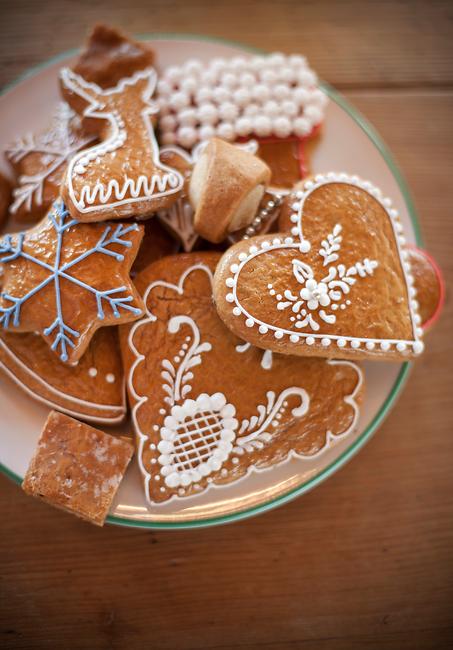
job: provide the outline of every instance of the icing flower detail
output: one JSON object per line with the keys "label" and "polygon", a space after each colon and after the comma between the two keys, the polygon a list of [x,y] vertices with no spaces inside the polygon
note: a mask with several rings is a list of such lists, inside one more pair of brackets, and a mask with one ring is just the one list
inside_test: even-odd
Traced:
{"label": "icing flower detail", "polygon": [[318,331],[321,327],[312,313],[318,311],[319,318],[329,324],[334,324],[336,320],[336,314],[326,312],[325,308],[329,307],[332,312],[338,309],[346,309],[352,302],[345,298],[357,280],[373,274],[378,265],[378,261],[365,258],[348,268],[343,264],[333,265],[332,263],[338,260],[342,242],[341,225],[336,224],[333,229],[321,243],[319,254],[323,259],[323,266],[328,266],[327,275],[319,281],[315,279],[313,269],[309,264],[297,259],[293,260],[293,275],[302,286],[297,296],[287,288],[282,295],[277,293],[272,284],[268,288],[271,295],[277,295],[277,309],[281,311],[291,308],[292,315],[291,320],[298,329],[308,326],[314,331]]}
{"label": "icing flower detail", "polygon": [[328,294],[328,285],[324,282],[317,282],[313,279],[308,279],[304,288],[300,292],[300,297],[307,302],[308,309],[313,310],[317,310],[319,305],[326,307],[330,304],[331,300]]}

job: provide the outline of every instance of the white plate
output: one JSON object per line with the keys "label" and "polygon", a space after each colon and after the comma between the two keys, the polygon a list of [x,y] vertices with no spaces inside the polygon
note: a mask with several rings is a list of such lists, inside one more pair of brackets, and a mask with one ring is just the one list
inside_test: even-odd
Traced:
{"label": "white plate", "polygon": [[[260,473],[252,473],[247,479],[223,488],[209,491],[197,497],[175,500],[154,510],[147,507],[137,466],[133,462],[116,497],[108,521],[115,524],[156,528],[177,528],[210,525],[241,519],[269,509],[311,489],[343,465],[365,442],[377,428],[400,392],[409,368],[408,364],[366,363],[366,396],[357,430],[331,447],[322,455],[310,460],[295,459]],[[375,132],[353,108],[331,88],[323,85],[330,98],[322,138],[312,157],[311,164],[314,172],[343,171],[369,179],[391,197],[400,213],[410,243],[421,243],[415,213],[403,180],[384,145]],[[25,132],[38,130],[46,125],[58,97],[57,74],[62,65],[71,64],[74,54],[67,53],[31,71],[0,96],[0,149]],[[17,481],[23,477],[49,409],[32,400],[14,384],[0,376],[0,469]],[[196,57],[206,61],[215,56],[229,57],[245,50],[243,46],[216,41],[166,36],[150,38],[157,53],[158,65],[162,67]],[[129,423],[122,427],[123,431],[131,428]],[[0,165],[7,172],[7,165],[2,161]]]}

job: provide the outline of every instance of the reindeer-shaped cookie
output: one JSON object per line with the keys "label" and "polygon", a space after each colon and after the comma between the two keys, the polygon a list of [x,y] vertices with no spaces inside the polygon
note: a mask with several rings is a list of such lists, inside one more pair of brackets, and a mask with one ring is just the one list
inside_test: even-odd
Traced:
{"label": "reindeer-shaped cookie", "polygon": [[64,96],[75,110],[87,118],[93,118],[103,120],[99,132],[101,143],[80,152],[70,162],[63,186],[63,198],[72,216],[80,221],[88,222],[129,217],[148,217],[158,210],[169,206],[177,199],[183,185],[183,178],[179,172],[161,163],[151,117],[158,109],[151,99],[156,83],[156,71],[151,67],[121,80],[114,88],[104,89],[87,81],[67,68],[63,68],[60,76]]}

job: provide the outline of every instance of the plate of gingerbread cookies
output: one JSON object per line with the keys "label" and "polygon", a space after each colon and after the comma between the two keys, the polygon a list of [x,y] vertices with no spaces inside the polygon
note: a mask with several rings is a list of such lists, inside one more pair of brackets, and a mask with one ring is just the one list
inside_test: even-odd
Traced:
{"label": "plate of gingerbread cookies", "polygon": [[310,490],[343,465],[373,435],[399,394],[412,362],[424,351],[426,334],[439,313],[443,298],[442,278],[434,261],[423,249],[417,219],[406,186],[387,149],[370,126],[336,91],[320,81],[303,54],[260,53],[240,45],[202,38],[158,35],[137,41],[108,26],[97,25],[80,51],[66,53],[32,71],[0,96],[0,143],[5,154],[0,177],[0,278],[1,469],[31,495],[100,526],[105,522],[148,528],[185,528],[226,523],[268,510]]}

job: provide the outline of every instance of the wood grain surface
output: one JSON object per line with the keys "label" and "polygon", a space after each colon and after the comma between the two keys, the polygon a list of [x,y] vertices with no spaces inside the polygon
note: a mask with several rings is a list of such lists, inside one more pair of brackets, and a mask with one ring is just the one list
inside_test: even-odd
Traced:
{"label": "wood grain surface", "polygon": [[[427,341],[427,353],[416,363],[401,399],[372,441],[342,470],[311,493],[275,511],[247,521],[213,529],[173,532],[149,532],[111,527],[97,529],[28,498],[5,477],[0,477],[0,648],[224,650],[288,649],[341,650],[369,648],[404,650],[453,648],[453,491],[452,306],[449,294],[443,317]],[[0,3],[0,84],[7,83],[29,67],[61,51],[78,46],[93,21],[108,21],[134,33],[166,31],[191,32],[239,40],[267,49],[303,52],[323,78],[339,88],[373,123],[393,151],[413,191],[428,250],[438,259],[448,283],[453,279],[453,127],[453,4],[449,1],[368,2],[357,0],[300,2],[231,0],[227,2],[178,0],[105,1],[19,0]]]}

